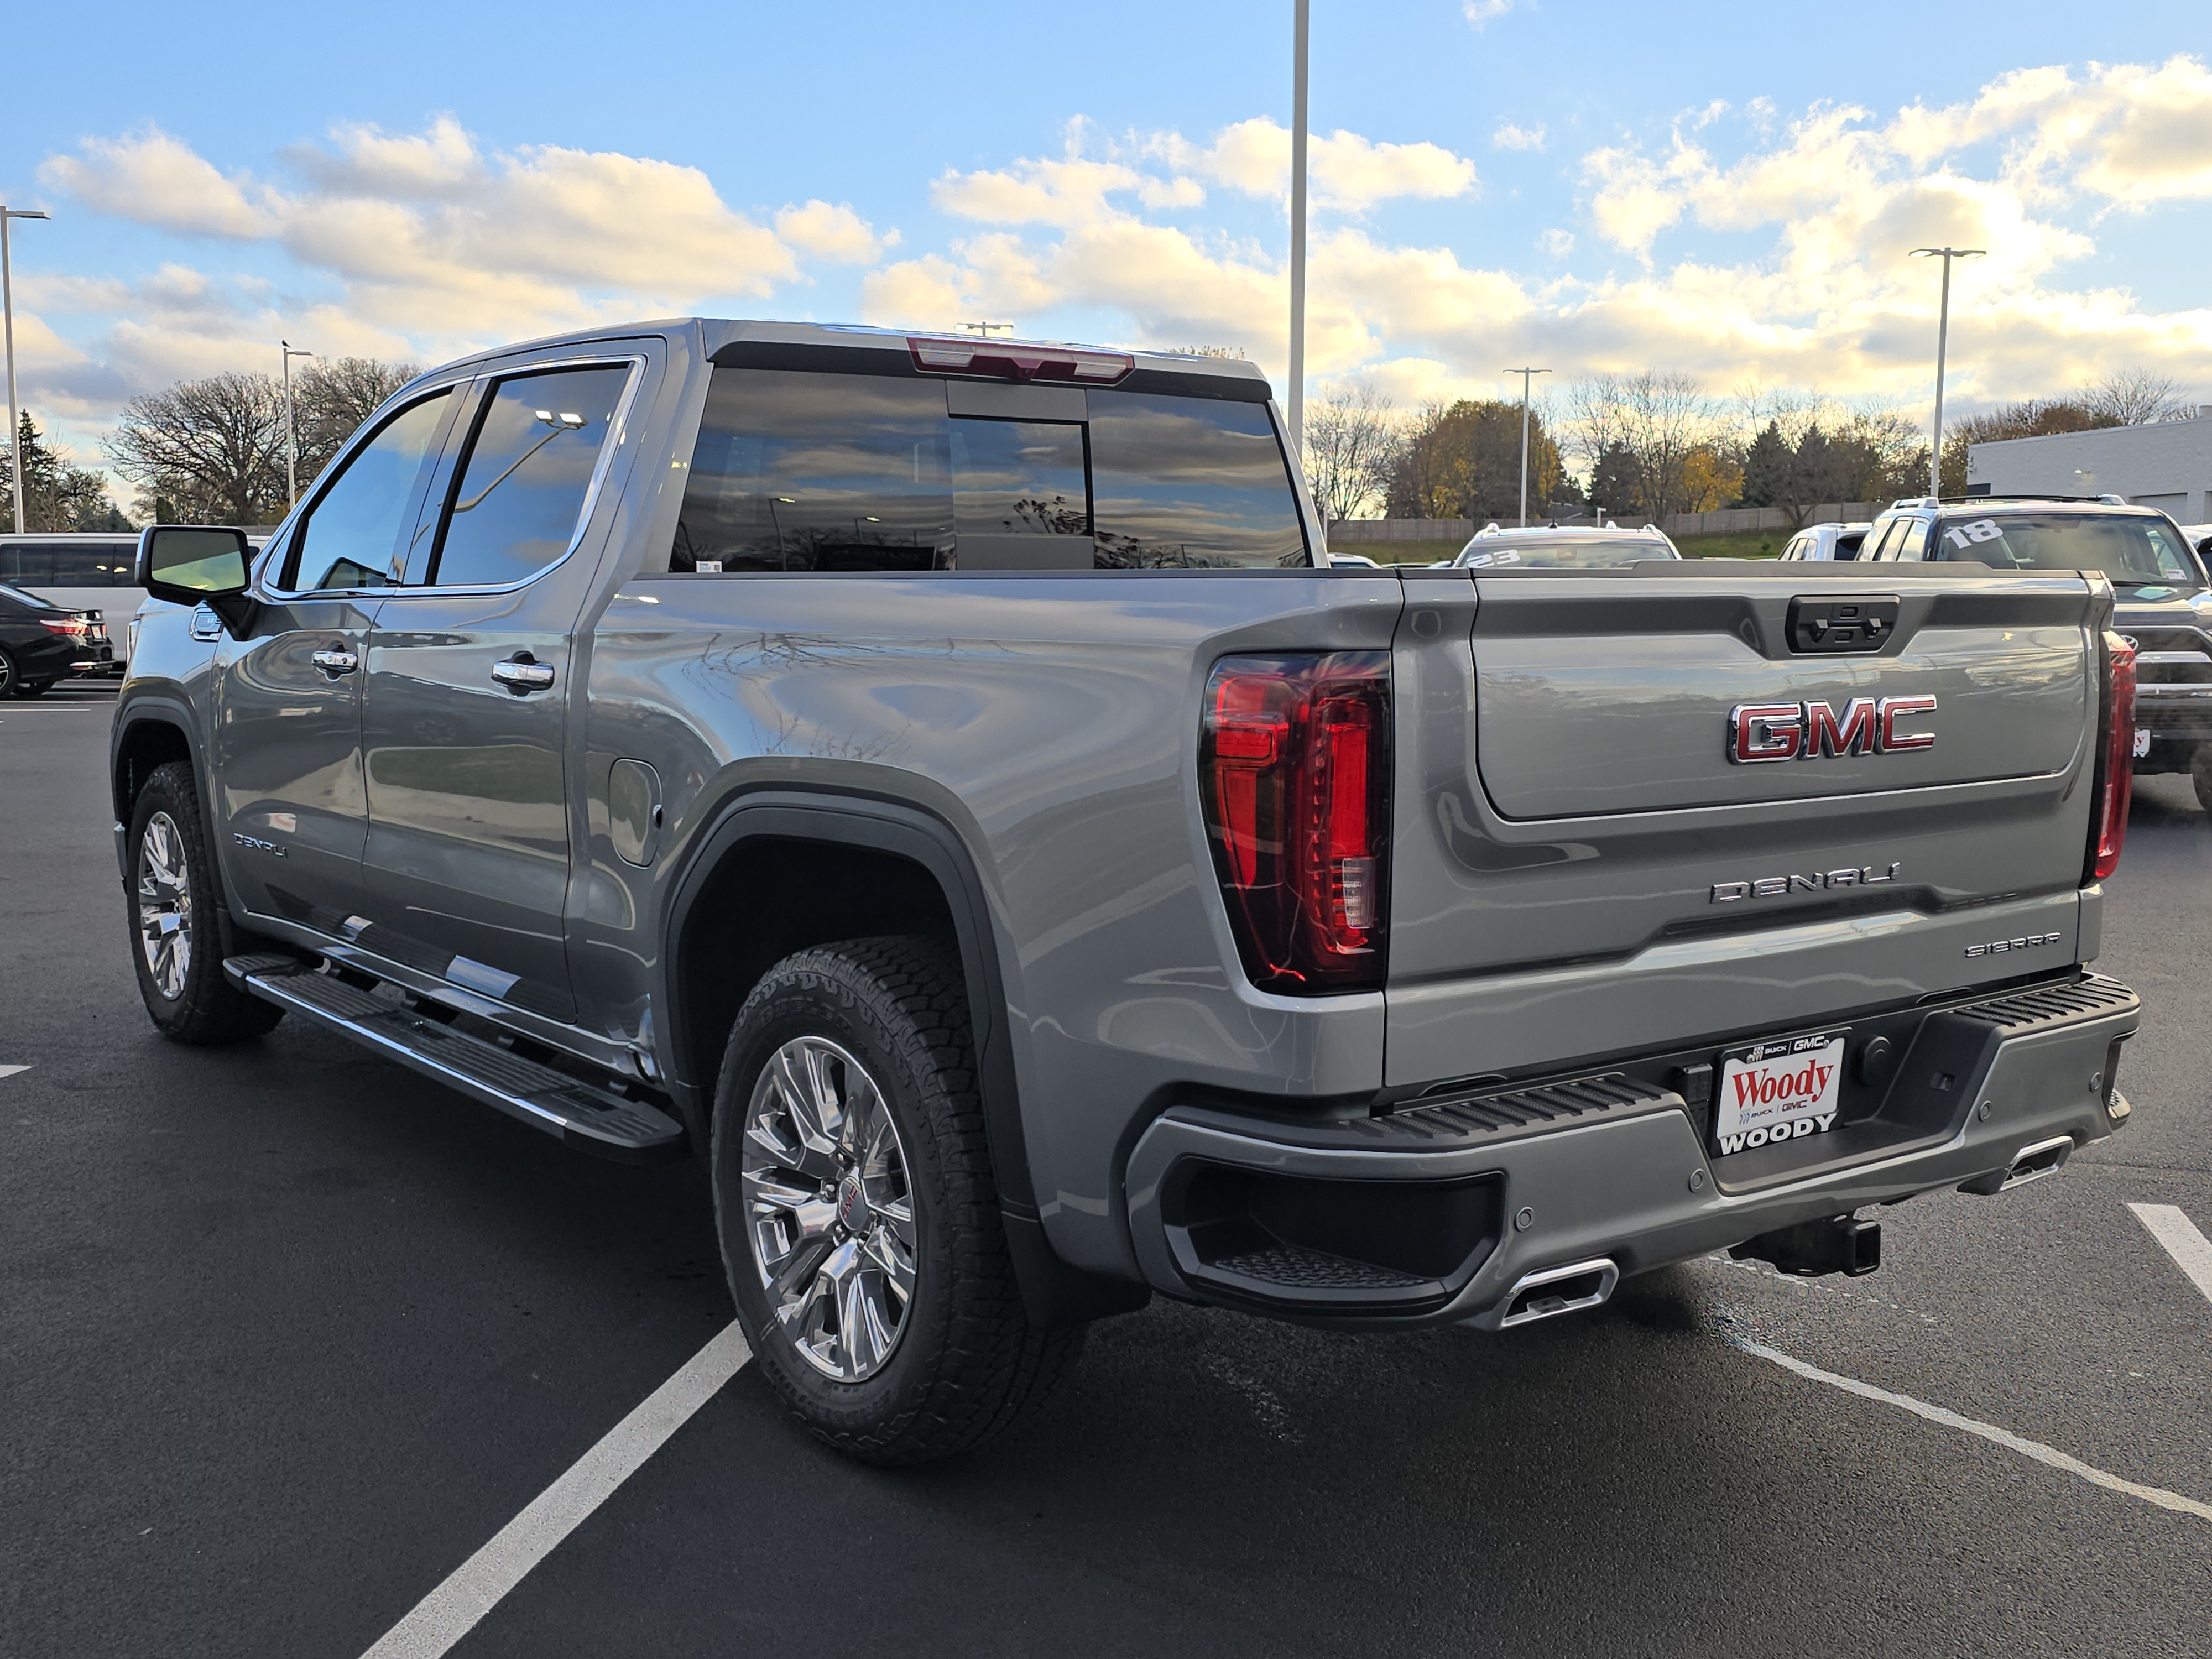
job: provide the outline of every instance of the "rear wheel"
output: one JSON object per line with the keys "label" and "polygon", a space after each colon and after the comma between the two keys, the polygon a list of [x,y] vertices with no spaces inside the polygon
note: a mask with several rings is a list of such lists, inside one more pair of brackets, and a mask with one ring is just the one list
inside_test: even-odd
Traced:
{"label": "rear wheel", "polygon": [[1069,1367],[1081,1347],[1082,1327],[1042,1329],[1030,1325],[1013,1277],[988,1152],[961,974],[948,953],[927,939],[883,937],[801,951],[772,968],[740,1010],[723,1057],[710,1161],[722,1253],[741,1324],[765,1378],[810,1431],[838,1449],[872,1463],[912,1464],[955,1454],[1005,1430],[1034,1410]]}
{"label": "rear wheel", "polygon": [[20,694],[20,679],[17,669],[13,659],[5,649],[0,649],[0,700],[4,700]]}
{"label": "rear wheel", "polygon": [[2212,815],[2212,744],[2197,746],[2192,756],[2190,770],[2193,787],[2200,805],[2208,815]]}
{"label": "rear wheel", "polygon": [[157,767],[137,798],[129,836],[131,915],[135,966],[142,998],[155,1026],[173,1040],[198,1046],[230,1042],[265,1033],[281,1019],[283,1010],[240,990],[222,970],[221,890],[206,836],[192,769],[184,762]]}

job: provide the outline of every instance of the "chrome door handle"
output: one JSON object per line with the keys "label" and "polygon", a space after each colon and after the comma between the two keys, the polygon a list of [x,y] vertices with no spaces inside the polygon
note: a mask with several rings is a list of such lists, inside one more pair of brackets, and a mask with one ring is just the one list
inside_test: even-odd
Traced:
{"label": "chrome door handle", "polygon": [[358,657],[354,651],[340,648],[325,648],[315,651],[310,659],[313,665],[332,678],[356,671],[358,666]]}
{"label": "chrome door handle", "polygon": [[555,671],[551,666],[538,664],[523,658],[494,663],[491,676],[518,696],[550,688],[555,682]]}

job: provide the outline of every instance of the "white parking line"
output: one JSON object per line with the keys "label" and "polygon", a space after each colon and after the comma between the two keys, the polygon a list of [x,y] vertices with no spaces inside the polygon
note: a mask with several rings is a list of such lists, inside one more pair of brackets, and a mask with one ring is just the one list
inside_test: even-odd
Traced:
{"label": "white parking line", "polygon": [[0,1065],[0,1080],[33,1068],[27,1064]]}
{"label": "white parking line", "polygon": [[732,1322],[369,1649],[363,1659],[436,1659],[453,1646],[539,1562],[623,1483],[750,1359],[750,1351],[737,1325]]}
{"label": "white parking line", "polygon": [[2175,1206],[2130,1203],[2128,1206],[2207,1299],[2212,1299],[2212,1244],[2179,1207]]}
{"label": "white parking line", "polygon": [[1742,1351],[1770,1361],[1802,1376],[1878,1402],[1897,1407],[1939,1425],[1956,1428],[2107,1489],[2132,1496],[2164,1509],[2212,1522],[2212,1504],[2108,1474],[2051,1447],[1949,1410],[1816,1367],[1765,1345],[1738,1337],[1735,1341]]}

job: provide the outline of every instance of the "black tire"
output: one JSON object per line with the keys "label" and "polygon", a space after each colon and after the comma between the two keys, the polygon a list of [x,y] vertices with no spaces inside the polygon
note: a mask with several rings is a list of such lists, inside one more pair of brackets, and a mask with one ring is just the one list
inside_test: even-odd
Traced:
{"label": "black tire", "polygon": [[[239,989],[223,971],[222,941],[228,931],[218,876],[209,844],[191,766],[179,761],[162,765],[153,771],[134,803],[128,842],[130,878],[126,884],[126,918],[139,989],[151,1020],[166,1036],[186,1044],[210,1047],[264,1035],[278,1023],[284,1011]],[[173,950],[163,961],[161,978],[149,957],[142,917],[142,896],[163,900],[162,908],[184,918],[185,948],[181,963]],[[165,827],[157,832],[157,863],[179,871],[185,879],[180,890],[155,882],[149,895],[145,842],[157,819]]]}
{"label": "black tire", "polygon": [[2193,788],[2201,807],[2208,815],[2212,815],[2212,744],[2199,745],[2192,754],[2190,772]]}
{"label": "black tire", "polygon": [[0,701],[7,700],[20,694],[20,676],[13,659],[7,651],[0,648]]}
{"label": "black tire", "polygon": [[[739,1322],[764,1378],[809,1432],[847,1455],[879,1465],[915,1464],[957,1454],[1011,1428],[1041,1404],[1079,1354],[1085,1328],[1036,1328],[1029,1322],[1013,1275],[989,1159],[964,993],[957,960],[933,940],[877,937],[804,951],[777,963],[753,989],[737,1017],[724,1055],[717,1091],[710,1160],[718,1232]],[[802,1037],[842,1048],[875,1081],[895,1126],[914,1237],[912,1291],[881,1369],[853,1381],[827,1375],[772,1310],[744,1191],[747,1118],[770,1061]],[[833,1242],[848,1218],[840,1184]],[[803,1243],[786,1261],[803,1262]],[[809,1267],[790,1282],[815,1279]]]}

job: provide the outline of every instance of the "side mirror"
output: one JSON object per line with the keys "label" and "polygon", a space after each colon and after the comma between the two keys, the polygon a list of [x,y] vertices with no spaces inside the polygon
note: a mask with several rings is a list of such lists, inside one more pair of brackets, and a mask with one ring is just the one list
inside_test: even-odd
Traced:
{"label": "side mirror", "polygon": [[259,606],[247,593],[250,577],[250,550],[246,533],[237,528],[157,525],[142,532],[136,562],[137,583],[155,598],[188,607],[205,604],[215,611],[234,638],[242,638],[252,625]]}

